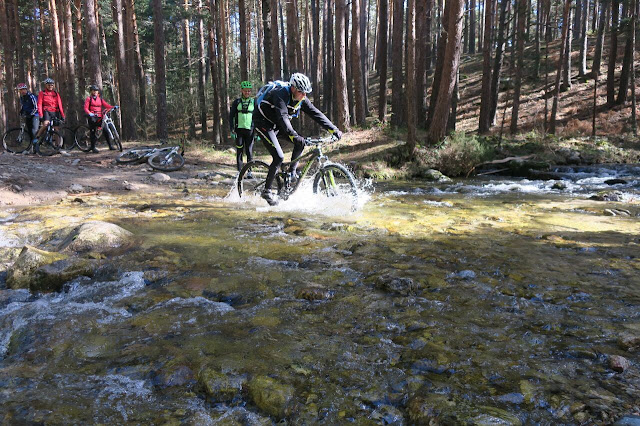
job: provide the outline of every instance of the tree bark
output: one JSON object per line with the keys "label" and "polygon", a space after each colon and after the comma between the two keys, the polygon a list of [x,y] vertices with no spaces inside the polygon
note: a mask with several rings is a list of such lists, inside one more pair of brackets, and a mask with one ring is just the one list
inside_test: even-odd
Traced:
{"label": "tree bark", "polygon": [[136,118],[137,112],[135,106],[132,79],[128,72],[129,68],[126,59],[125,33],[123,13],[124,9],[123,0],[113,0],[114,20],[117,26],[116,39],[116,56],[118,72],[118,78],[121,106],[124,108],[121,110],[122,126],[122,138],[125,140],[132,140],[137,139]]}
{"label": "tree bark", "polygon": [[240,42],[240,72],[241,80],[248,80],[248,65],[247,61],[248,57],[247,50],[247,17],[245,0],[238,0],[239,20]]}
{"label": "tree bark", "polygon": [[274,61],[277,59],[273,57],[272,36],[272,27],[271,18],[272,12],[269,0],[261,0],[262,11],[263,33],[264,60],[265,68],[265,80],[272,80],[276,78],[274,74]]}
{"label": "tree bark", "polygon": [[138,85],[138,91],[140,111],[139,118],[142,129],[143,137],[147,139],[147,130],[146,121],[147,117],[146,76],[144,69],[144,65],[141,53],[136,13],[135,14],[134,0],[126,0],[126,6],[129,12],[128,15],[131,21],[130,27],[132,32],[131,37],[133,45],[133,51],[135,59],[135,67]]}
{"label": "tree bark", "polygon": [[[568,31],[567,38],[565,42],[564,47],[565,51],[564,56],[565,59],[563,67],[563,82],[561,86],[561,91],[566,91],[572,87],[571,70],[571,57],[572,45],[573,31],[570,25],[568,25]],[[571,22],[571,18],[569,17],[569,22]],[[578,3],[581,0],[577,0]],[[570,10],[570,16],[572,12]]]}
{"label": "tree bark", "polygon": [[163,25],[164,21],[162,4],[162,0],[153,0],[154,37],[154,49],[156,80],[156,105],[157,109],[156,116],[156,136],[160,141],[164,141],[168,138],[167,123],[166,75],[165,64],[165,38]]}
{"label": "tree bark", "polygon": [[330,116],[335,114],[334,101],[335,85],[333,80],[335,65],[334,34],[333,33],[333,0],[326,0],[323,26],[324,48],[324,53],[323,57],[325,58],[324,64],[323,91],[323,108]]}
{"label": "tree bark", "polygon": [[[621,105],[625,103],[628,97],[629,81],[632,75],[631,72],[634,48],[633,43],[635,42],[634,37],[634,27],[632,26],[631,19],[624,19],[624,30],[627,34],[627,38],[623,60],[623,64],[620,76],[620,79],[618,96],[616,100],[616,104]],[[625,0],[629,12],[635,11],[635,1],[632,6],[630,0]]]}
{"label": "tree bark", "polygon": [[221,143],[221,130],[220,126],[221,120],[219,88],[219,79],[218,56],[216,53],[216,41],[214,36],[214,32],[216,24],[216,13],[215,0],[209,0],[209,6],[210,16],[208,28],[208,49],[212,88],[213,92],[212,108],[213,118],[211,140],[213,144]]}
{"label": "tree bark", "polygon": [[607,77],[607,106],[612,107],[615,103],[615,69],[617,58],[618,36],[619,6],[619,0],[612,0],[611,21],[611,31],[608,66]]}
{"label": "tree bark", "polygon": [[199,101],[198,103],[200,115],[201,138],[206,140],[207,134],[207,121],[206,98],[205,90],[206,78],[205,36],[204,21],[202,16],[203,8],[203,4],[202,0],[198,0],[198,36],[199,40],[198,49],[199,56],[198,65],[198,97]]}
{"label": "tree bark", "polygon": [[[311,79],[314,88],[318,88],[321,76],[321,66],[320,66],[322,59],[321,55],[320,34],[320,2],[317,0],[311,0],[312,28],[312,47],[311,70]],[[320,94],[320,90],[317,90],[316,94]],[[314,95],[318,99],[319,99],[318,95]]]}
{"label": "tree bark", "polygon": [[517,0],[518,13],[517,34],[517,67],[515,75],[514,94],[512,108],[512,113],[510,127],[511,134],[515,134],[518,128],[519,111],[522,77],[525,72],[524,61],[524,49],[525,27],[528,3],[527,0]]}
{"label": "tree bark", "polygon": [[350,120],[348,106],[347,81],[346,67],[345,36],[345,17],[346,9],[345,0],[335,0],[336,7],[335,16],[335,79],[336,89],[337,111],[337,121],[336,125],[343,131],[348,131]]}
{"label": "tree bark", "polygon": [[387,102],[387,84],[388,80],[387,57],[388,59],[387,53],[388,47],[387,43],[388,39],[387,35],[388,29],[388,12],[389,0],[379,0],[380,4],[379,9],[379,15],[380,31],[379,36],[378,51],[377,55],[379,63],[378,67],[379,73],[379,81],[378,118],[380,122],[386,122]]}
{"label": "tree bark", "polygon": [[182,39],[183,61],[184,72],[186,72],[186,81],[187,87],[185,92],[188,96],[184,105],[187,109],[188,127],[188,135],[192,140],[196,135],[196,124],[194,102],[195,101],[192,70],[190,25],[189,10],[190,0],[184,0],[183,5],[183,9],[185,16],[181,23],[182,25]]}
{"label": "tree bark", "polygon": [[[60,23],[58,15],[56,0],[49,0],[49,11],[51,15],[51,31],[54,43],[53,45],[56,62],[55,72],[58,85],[62,90],[63,96],[66,91],[64,86],[66,85],[66,78],[64,74],[65,70],[65,59],[61,49],[63,49],[60,30]],[[10,17],[9,22],[14,21]],[[8,11],[9,15],[11,12],[9,9]],[[16,48],[20,48],[17,45]]]}
{"label": "tree bark", "polygon": [[508,9],[511,3],[510,0],[502,0],[500,4],[500,9],[498,30],[498,34],[496,40],[496,49],[492,74],[491,77],[491,88],[489,120],[491,124],[495,124],[499,94],[499,88],[503,63],[505,39],[505,31],[507,20]]}
{"label": "tree bark", "polygon": [[[560,51],[557,69],[554,94],[551,115],[549,125],[549,131],[551,134],[555,134],[556,128],[556,118],[558,106],[558,101],[560,89],[560,83],[563,66],[565,59],[564,57],[565,53],[564,45],[565,47],[568,37],[569,29],[569,25],[562,25],[562,37],[560,46],[564,46]],[[569,18],[571,7],[571,0],[565,0],[565,5],[562,22],[567,23],[569,22]]]}
{"label": "tree bark", "polygon": [[493,8],[494,0],[487,0],[485,3],[485,24],[483,48],[483,75],[482,73],[481,101],[479,121],[479,133],[483,134],[489,131],[492,122],[490,115],[491,105],[491,34],[493,26],[493,19],[494,12]]}
{"label": "tree bark", "polygon": [[591,72],[592,76],[599,74],[601,64],[603,47],[604,43],[604,38],[609,15],[610,11],[611,0],[602,0],[600,7],[600,14],[598,26],[598,30]]}
{"label": "tree bark", "polygon": [[439,91],[432,122],[427,137],[428,144],[436,144],[446,136],[448,119],[450,111],[452,95],[456,84],[461,47],[463,2],[462,0],[449,0],[445,6],[446,23],[447,39]]}
{"label": "tree bark", "polygon": [[427,25],[427,11],[428,3],[432,3],[432,0],[427,0],[423,1],[417,0],[416,4],[415,19],[415,23],[416,51],[415,56],[416,66],[415,81],[416,103],[411,107],[415,108],[417,117],[417,123],[424,124],[426,120],[426,94],[427,72],[427,46],[429,42],[425,26]]}
{"label": "tree bark", "polygon": [[[8,25],[2,24],[0,27],[0,36],[2,39],[2,43],[4,54],[2,58],[4,63],[6,88],[8,88],[5,96],[6,114],[6,118],[10,126],[18,124],[18,110],[16,105],[15,88],[16,84],[13,66],[14,62],[14,56],[15,48],[10,33],[10,29]],[[4,22],[8,22],[7,5],[5,0],[0,0],[0,20]]]}
{"label": "tree bark", "polygon": [[404,18],[404,0],[394,0],[393,13],[392,64],[392,111],[391,122],[392,126],[397,127],[406,123],[405,116],[403,85],[404,81],[403,68],[403,62],[404,42],[403,38]]}
{"label": "tree bark", "polygon": [[287,55],[287,61],[290,73],[298,72],[302,71],[301,66],[298,62],[297,52],[299,49],[300,37],[301,29],[296,24],[296,15],[295,0],[286,0],[287,30],[287,47],[286,51]]}
{"label": "tree bark", "polygon": [[[75,38],[74,42],[75,46],[75,54],[77,62],[76,65],[78,81],[78,93],[80,98],[83,99],[87,89],[86,81],[84,57],[84,45],[82,23],[83,19],[82,12],[82,0],[75,0],[74,5],[76,11],[75,20]],[[37,26],[33,27],[37,29]]]}
{"label": "tree bark", "polygon": [[448,13],[451,8],[445,8],[439,21],[441,22],[436,54],[437,56],[434,74],[432,84],[431,96],[428,109],[426,128],[429,129],[433,120],[436,106],[438,101],[440,86],[444,64],[445,53],[448,36],[447,24],[449,17]]}
{"label": "tree bark", "polygon": [[587,60],[588,42],[587,31],[589,11],[589,0],[583,0],[582,2],[583,12],[582,10],[583,19],[581,23],[580,32],[580,51],[578,64],[579,70],[579,75],[581,78],[585,78],[587,73]]}
{"label": "tree bark", "polygon": [[20,12],[17,0],[12,0],[12,9],[13,11],[12,16],[14,23],[15,44],[17,48],[17,79],[21,82],[27,82],[27,76],[23,49],[22,36],[20,26]]}
{"label": "tree bark", "polygon": [[285,30],[284,23],[284,16],[281,2],[278,2],[278,8],[280,19],[280,38],[282,45],[281,52],[282,50],[282,68],[283,76],[288,76],[291,74],[289,69],[290,65],[288,59],[288,54],[287,47]]}
{"label": "tree bark", "polygon": [[468,50],[470,54],[475,54],[476,50],[476,0],[471,0],[470,4],[469,31]]}
{"label": "tree bark", "polygon": [[361,127],[365,125],[366,117],[365,103],[364,74],[362,68],[360,38],[361,34],[360,29],[360,0],[354,0],[351,7],[352,15],[351,48],[351,54],[352,72],[354,85],[355,115],[355,123]]}
{"label": "tree bark", "polygon": [[228,21],[226,0],[217,0],[219,21],[216,27],[217,43],[219,63],[221,67],[221,72],[219,84],[220,108],[224,112],[222,115],[222,130],[220,134],[221,143],[226,145],[229,126],[229,120],[227,112],[229,109],[229,97],[228,93],[229,77],[229,63],[228,56],[227,37],[229,33],[227,25]]}
{"label": "tree bark", "polygon": [[72,0],[63,0],[64,26],[66,47],[65,51],[67,56],[66,61],[67,68],[66,73],[67,77],[67,90],[66,94],[68,101],[68,112],[65,110],[67,119],[69,125],[74,126],[77,124],[79,118],[80,104],[80,98],[77,93],[76,82],[75,46],[74,43],[73,30]]}
{"label": "tree bark", "polygon": [[415,53],[415,22],[416,0],[408,0],[408,5],[407,12],[408,16],[407,35],[407,67],[406,74],[407,94],[406,99],[407,105],[406,109],[407,113],[407,118],[408,132],[406,148],[406,158],[413,158],[416,148],[416,130],[417,112],[415,107],[416,103],[415,77],[415,62],[416,58]]}
{"label": "tree bark", "polygon": [[278,23],[278,2],[275,0],[270,0],[271,22],[271,39],[273,66],[273,74],[269,77],[274,80],[283,78],[283,74],[281,64],[281,54],[279,38]]}
{"label": "tree bark", "polygon": [[91,81],[91,84],[95,84],[102,89],[102,73],[101,66],[100,49],[98,37],[98,26],[96,18],[96,0],[86,0],[84,12],[85,12],[85,21],[87,36],[87,47],[88,67],[89,77]]}

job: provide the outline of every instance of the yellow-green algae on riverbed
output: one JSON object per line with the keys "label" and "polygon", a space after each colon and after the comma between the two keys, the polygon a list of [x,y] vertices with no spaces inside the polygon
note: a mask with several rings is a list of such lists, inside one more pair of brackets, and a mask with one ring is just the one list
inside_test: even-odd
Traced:
{"label": "yellow-green algae on riverbed", "polygon": [[[59,423],[269,423],[285,418],[294,423],[416,424],[437,421],[443,424],[607,423],[639,410],[640,381],[638,352],[621,343],[629,336],[640,336],[640,227],[637,202],[625,204],[632,216],[606,216],[604,211],[620,205],[559,195],[511,193],[481,197],[458,193],[418,194],[378,190],[360,212],[329,215],[304,213],[292,206],[272,211],[262,204],[228,202],[221,190],[198,190],[186,195],[178,191],[117,197],[107,195],[5,211],[1,236],[46,248],[51,235],[87,220],[104,220],[118,224],[138,236],[140,244],[126,254],[104,259],[94,280],[80,280],[64,294],[0,304],[0,309],[16,309],[0,319],[8,329],[6,352],[0,360],[1,403],[5,421]],[[622,373],[612,370],[610,358],[622,355],[630,364]],[[19,246],[1,249],[8,265],[18,254]],[[1,290],[6,301],[13,290]]]}

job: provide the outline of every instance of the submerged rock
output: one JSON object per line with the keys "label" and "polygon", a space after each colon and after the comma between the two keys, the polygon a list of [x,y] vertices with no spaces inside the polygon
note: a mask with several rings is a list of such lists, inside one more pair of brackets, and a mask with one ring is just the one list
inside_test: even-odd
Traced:
{"label": "submerged rock", "polygon": [[65,239],[59,246],[59,251],[68,251],[82,253],[91,252],[98,253],[102,253],[126,248],[132,244],[134,235],[130,232],[114,224],[101,221],[89,221],[75,228]]}
{"label": "submerged rock", "polygon": [[634,352],[640,348],[640,335],[624,334],[619,337],[618,342],[619,346],[623,349],[630,352]]}
{"label": "submerged rock", "polygon": [[47,292],[60,291],[65,283],[74,279],[80,276],[85,276],[92,277],[97,263],[88,259],[74,258],[69,258],[56,261],[52,263],[43,266],[34,271],[33,278],[29,285],[29,289],[34,292]]}
{"label": "submerged rock", "polygon": [[309,301],[313,301],[326,300],[331,298],[332,296],[331,292],[321,287],[317,286],[309,286],[297,290],[295,296],[298,299],[304,299]]}
{"label": "submerged rock", "polygon": [[413,279],[405,277],[395,277],[387,275],[379,276],[378,278],[376,287],[387,292],[401,295],[406,296],[414,293],[418,290],[420,286]]}
{"label": "submerged rock", "polygon": [[293,400],[295,392],[292,386],[280,383],[274,379],[264,376],[259,376],[254,378],[247,384],[247,388],[249,395],[256,406],[266,413],[276,418],[281,419],[285,417]]}
{"label": "submerged rock", "polygon": [[636,415],[627,415],[613,423],[613,426],[640,426],[640,416]]}
{"label": "submerged rock", "polygon": [[452,414],[457,404],[453,401],[448,399],[446,395],[427,393],[423,395],[417,395],[409,399],[407,406],[407,411],[410,424],[428,425],[433,421],[438,421],[442,424],[447,424],[445,420],[450,420],[452,425],[457,423],[455,415]]}
{"label": "submerged rock", "polygon": [[15,263],[9,268],[6,281],[8,288],[14,289],[29,288],[31,282],[34,276],[35,271],[42,266],[50,264],[54,262],[68,258],[67,254],[45,251],[27,245],[22,250]]}
{"label": "submerged rock", "polygon": [[611,369],[619,373],[621,373],[625,371],[625,370],[629,368],[630,364],[629,360],[621,356],[617,355],[612,355],[610,356],[609,357],[609,365]]}
{"label": "submerged rock", "polygon": [[198,379],[198,384],[212,401],[219,402],[230,402],[240,395],[245,379],[241,378],[230,377],[224,374],[210,368],[206,368],[200,372]]}
{"label": "submerged rock", "polygon": [[611,201],[616,202],[623,201],[623,193],[619,191],[602,191],[592,196],[588,199],[599,201]]}
{"label": "submerged rock", "polygon": [[182,365],[173,368],[159,371],[156,375],[153,380],[154,385],[164,388],[166,387],[183,386],[194,379],[193,371],[189,367]]}

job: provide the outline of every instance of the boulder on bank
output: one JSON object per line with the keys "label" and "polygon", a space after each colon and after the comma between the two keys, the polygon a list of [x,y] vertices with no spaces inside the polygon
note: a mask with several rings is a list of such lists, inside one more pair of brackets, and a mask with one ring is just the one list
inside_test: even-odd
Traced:
{"label": "boulder on bank", "polygon": [[29,288],[35,272],[40,267],[68,258],[69,256],[63,253],[50,252],[38,249],[27,245],[22,250],[15,263],[9,268],[6,281],[8,288],[17,289],[24,289]]}
{"label": "boulder on bank", "polygon": [[33,276],[29,284],[29,289],[33,292],[48,292],[61,291],[64,284],[80,276],[84,276],[93,277],[97,262],[91,260],[79,258],[67,258],[42,266],[34,271]]}
{"label": "boulder on bank", "polygon": [[114,224],[101,221],[89,221],[75,228],[64,240],[59,247],[59,251],[82,253],[92,252],[97,253],[104,253],[128,248],[133,242],[133,234],[130,232]]}

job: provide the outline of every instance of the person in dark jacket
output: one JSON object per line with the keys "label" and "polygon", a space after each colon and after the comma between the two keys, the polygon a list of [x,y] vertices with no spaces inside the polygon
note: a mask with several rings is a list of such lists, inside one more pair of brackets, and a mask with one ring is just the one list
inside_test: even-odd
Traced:
{"label": "person in dark jacket", "polygon": [[19,91],[21,107],[20,113],[25,119],[26,128],[32,139],[35,139],[39,126],[38,103],[38,97],[29,91],[27,86],[24,82],[17,85],[17,90]]}
{"label": "person in dark jacket", "polygon": [[[97,137],[96,136],[96,130],[102,123],[102,118],[105,110],[115,108],[101,98],[99,88],[95,83],[89,87],[90,91],[90,96],[85,99],[84,106],[84,112],[87,117],[87,121],[90,131],[91,151],[95,153],[99,152],[96,146]],[[110,149],[115,149],[111,146],[110,144]]]}
{"label": "person in dark jacket", "polygon": [[45,89],[38,94],[38,110],[40,121],[42,122],[42,126],[37,133],[35,137],[39,138],[46,129],[52,119],[65,119],[65,115],[63,110],[61,97],[58,92],[54,90],[54,79],[48,78],[44,81]]}
{"label": "person in dark jacket", "polygon": [[246,155],[248,163],[253,159],[254,128],[252,118],[255,105],[255,99],[251,96],[252,88],[252,83],[244,80],[241,84],[241,90],[242,96],[234,101],[231,106],[229,119],[232,137],[235,141],[236,147],[236,159],[238,172],[243,168],[243,151]]}
{"label": "person in dark jacket", "polygon": [[271,193],[271,188],[277,170],[284,160],[284,154],[276,136],[281,132],[287,136],[294,145],[292,156],[292,163],[289,173],[296,174],[297,160],[304,150],[304,138],[295,131],[290,122],[291,118],[298,116],[299,111],[303,111],[322,127],[340,139],[342,134],[340,130],[320,111],[313,105],[306,95],[312,91],[311,83],[307,76],[300,73],[293,73],[289,82],[270,89],[254,110],[253,119],[255,128],[257,133],[262,139],[265,146],[270,153],[273,159],[268,172],[262,197],[271,205],[275,205],[279,202]]}

